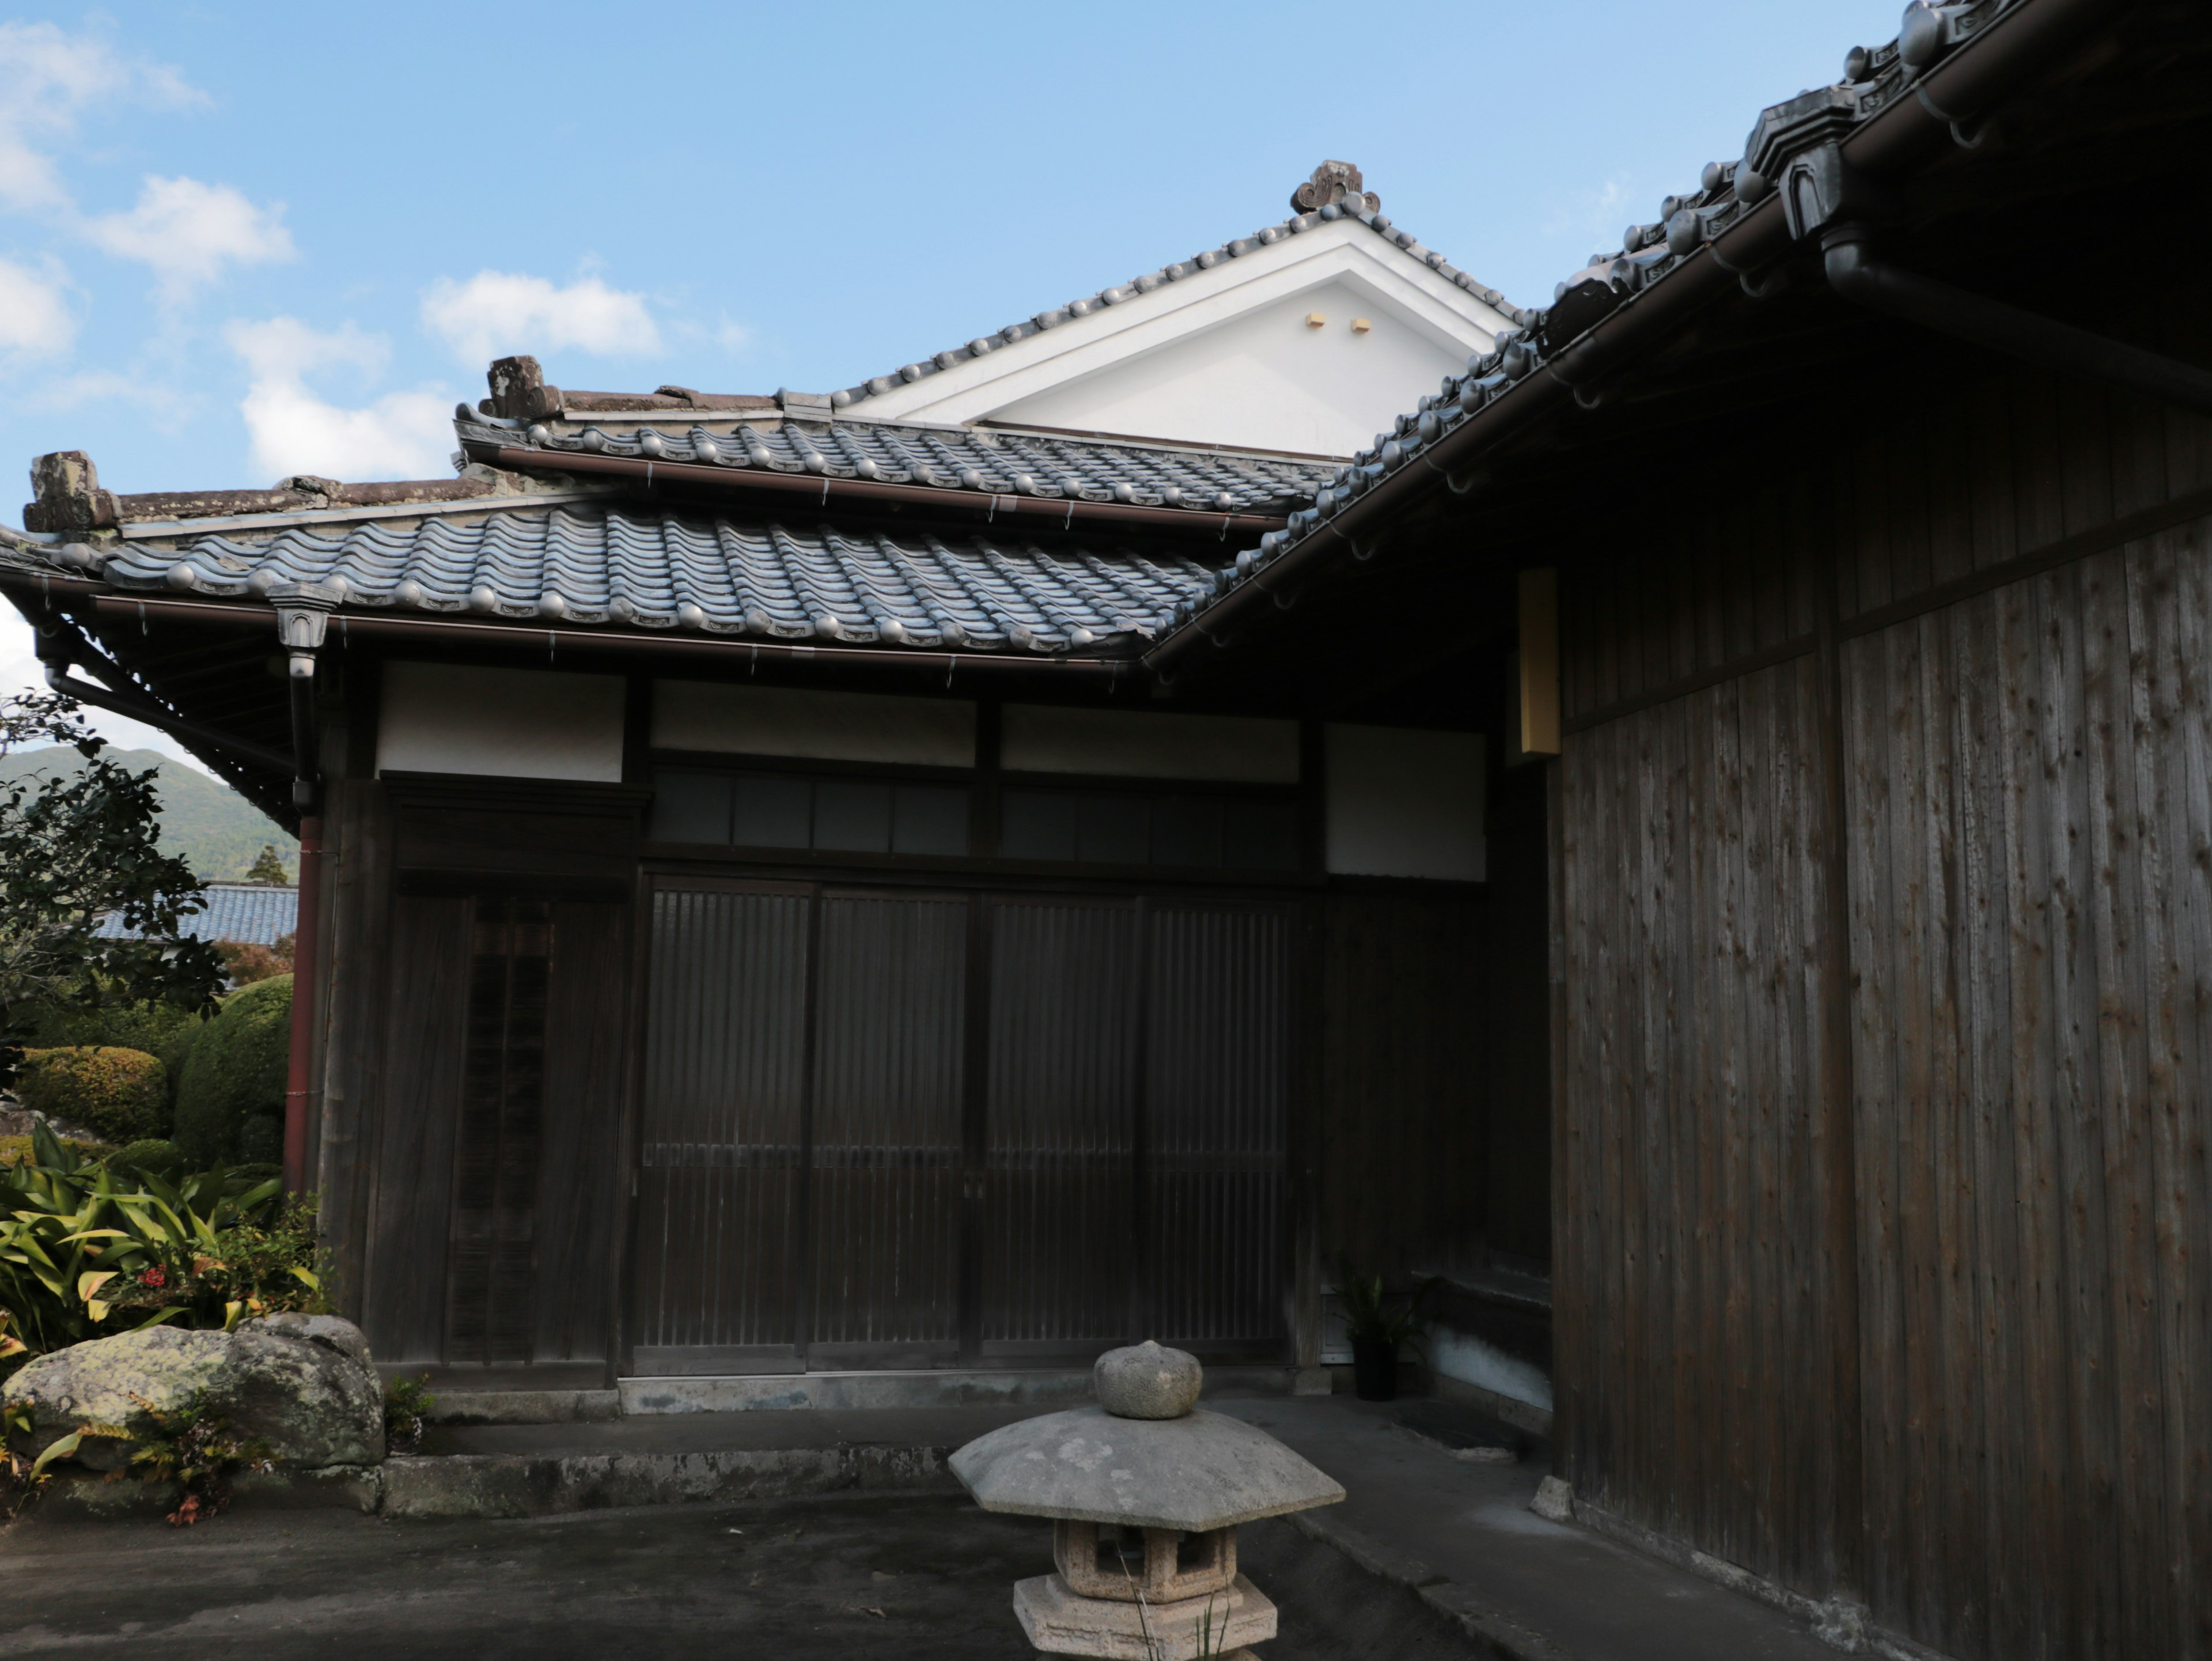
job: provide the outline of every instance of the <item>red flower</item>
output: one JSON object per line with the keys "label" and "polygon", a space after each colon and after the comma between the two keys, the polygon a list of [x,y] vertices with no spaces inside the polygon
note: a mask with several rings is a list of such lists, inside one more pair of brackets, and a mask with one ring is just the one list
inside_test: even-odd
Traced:
{"label": "red flower", "polygon": [[154,1264],[143,1270],[139,1277],[143,1285],[151,1287],[161,1287],[166,1286],[167,1278],[164,1269],[160,1264]]}

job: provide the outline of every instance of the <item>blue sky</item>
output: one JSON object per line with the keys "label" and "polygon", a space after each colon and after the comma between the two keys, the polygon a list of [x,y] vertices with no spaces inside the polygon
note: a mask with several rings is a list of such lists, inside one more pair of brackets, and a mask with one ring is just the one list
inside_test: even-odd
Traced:
{"label": "blue sky", "polygon": [[[18,524],[33,453],[83,448],[117,491],[264,485],[291,471],[364,478],[444,474],[453,403],[481,396],[490,356],[533,350],[556,385],[593,388],[833,389],[1283,217],[1289,192],[1324,157],[1355,161],[1398,222],[1522,305],[1547,303],[1554,283],[1716,159],[1735,158],[1760,107],[1838,76],[1845,50],[1895,34],[1898,0],[1786,0],[1527,5],[983,4],[459,6],[387,3],[0,9],[0,467],[18,481],[0,521]],[[0,689],[30,678],[27,631],[0,618]]]}

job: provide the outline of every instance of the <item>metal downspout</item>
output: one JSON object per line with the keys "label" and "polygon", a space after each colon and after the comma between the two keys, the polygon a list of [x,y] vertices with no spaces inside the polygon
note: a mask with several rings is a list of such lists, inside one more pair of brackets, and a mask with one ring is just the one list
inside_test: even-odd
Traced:
{"label": "metal downspout", "polygon": [[288,1193],[307,1192],[310,1105],[316,1056],[314,1012],[320,946],[319,895],[322,852],[321,789],[316,700],[317,655],[325,638],[328,618],[342,597],[340,591],[318,584],[291,584],[270,591],[281,640],[287,649],[294,748],[294,800],[300,812],[300,853],[283,1147],[283,1179]]}

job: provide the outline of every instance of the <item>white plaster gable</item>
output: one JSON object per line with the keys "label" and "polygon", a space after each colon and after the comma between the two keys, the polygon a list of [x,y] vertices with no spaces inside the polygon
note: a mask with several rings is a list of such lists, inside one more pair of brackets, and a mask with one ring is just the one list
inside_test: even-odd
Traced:
{"label": "white plaster gable", "polygon": [[1514,325],[1506,316],[1360,220],[1346,215],[1143,292],[1131,284],[1123,298],[865,398],[848,409],[848,417],[957,423],[987,421],[1297,453],[1347,455],[1371,441],[1375,433]]}

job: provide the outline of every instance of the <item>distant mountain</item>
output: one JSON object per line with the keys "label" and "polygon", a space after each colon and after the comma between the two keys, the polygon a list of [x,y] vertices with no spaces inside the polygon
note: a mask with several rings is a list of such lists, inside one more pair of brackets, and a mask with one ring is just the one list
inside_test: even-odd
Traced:
{"label": "distant mountain", "polygon": [[[148,750],[125,750],[111,746],[103,755],[135,770],[155,770],[161,800],[163,849],[185,860],[201,878],[212,880],[241,880],[264,845],[275,845],[291,879],[297,880],[298,842],[229,787],[189,765]],[[74,748],[47,746],[0,756],[0,782],[50,770],[58,762],[73,772],[81,760]]]}

